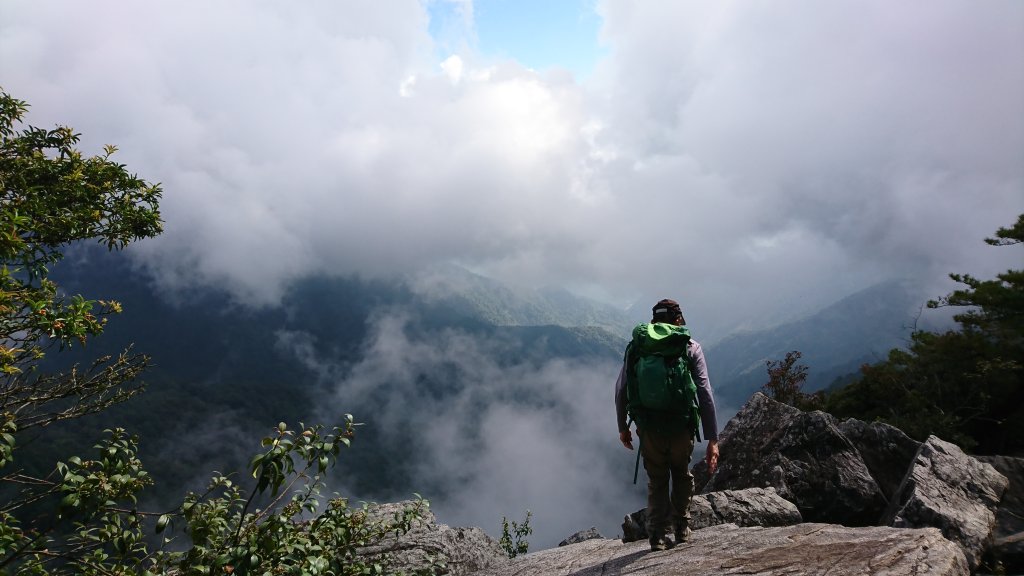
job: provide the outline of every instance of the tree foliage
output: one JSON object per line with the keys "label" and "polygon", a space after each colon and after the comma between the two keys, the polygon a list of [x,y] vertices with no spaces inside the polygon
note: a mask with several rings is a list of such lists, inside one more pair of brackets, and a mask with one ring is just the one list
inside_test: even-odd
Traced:
{"label": "tree foliage", "polygon": [[0,411],[7,427],[19,431],[98,411],[132,396],[137,390],[131,383],[149,361],[143,356],[126,353],[116,358],[101,358],[88,368],[57,375],[39,375],[35,368],[48,349],[80,343],[102,331],[107,316],[120,310],[117,302],[91,301],[78,296],[60,296],[56,285],[48,279],[48,267],[60,261],[63,247],[81,240],[96,239],[111,249],[121,248],[132,241],[157,235],[162,229],[157,204],[162,190],[132,175],[110,159],[116,148],[108,146],[102,156],[84,157],[75,147],[80,137],[66,126],[48,130],[30,127],[17,132],[16,125],[26,110],[26,104],[0,91],[0,379]]}
{"label": "tree foliage", "polygon": [[[390,556],[384,553],[364,554],[366,548],[379,544],[390,535],[406,533],[425,513],[429,505],[423,498],[383,519],[370,513],[367,506],[351,507],[347,499],[336,496],[322,503],[323,475],[335,461],[341,447],[348,445],[354,426],[351,415],[346,415],[345,425],[325,434],[321,426],[305,427],[294,433],[282,422],[273,435],[262,440],[264,450],[253,458],[250,467],[257,486],[248,494],[227,476],[215,475],[204,494],[189,493],[179,510],[158,516],[156,530],[162,532],[177,520],[181,522],[192,546],[183,551],[161,551],[137,558],[135,568],[144,567],[147,574],[174,573],[184,575],[223,574],[322,574],[343,575],[395,573]],[[259,507],[254,507],[260,495],[269,495],[272,500]],[[424,567],[418,573],[431,574],[444,563]]]}
{"label": "tree foliage", "polygon": [[[124,473],[138,463],[122,456],[131,443],[119,434],[109,440],[110,458],[102,463],[72,459],[59,465],[50,478],[31,478],[19,470],[9,471],[16,457],[17,439],[31,429],[94,413],[127,399],[141,390],[135,379],[148,363],[146,356],[128,353],[100,358],[83,371],[77,367],[61,374],[40,374],[37,366],[48,351],[86,342],[87,338],[102,332],[107,316],[120,310],[118,303],[63,296],[48,277],[49,267],[61,261],[63,248],[79,240],[96,239],[112,250],[162,231],[158,206],[160,187],[144,182],[110,159],[116,149],[107,146],[102,156],[86,157],[75,148],[80,137],[67,127],[17,129],[28,106],[0,90],[0,427],[0,465],[6,469],[2,480],[7,491],[18,494],[0,508],[0,568],[6,569],[24,555],[37,551],[55,558],[78,547],[72,538],[61,540],[62,550],[50,535],[67,527],[75,509],[91,508],[91,517],[100,514],[99,507],[149,482],[141,470],[129,480]],[[25,519],[25,513],[56,497],[61,497],[57,511]]]}
{"label": "tree foliage", "polygon": [[766,367],[769,379],[767,383],[762,387],[762,392],[777,401],[805,410],[820,409],[822,402],[823,394],[819,392],[812,394],[803,393],[802,389],[807,378],[808,370],[807,366],[797,362],[803,357],[799,351],[792,351],[787,353],[784,359],[779,361],[766,360]]}
{"label": "tree foliage", "polygon": [[529,549],[529,543],[528,538],[533,532],[530,522],[533,513],[527,509],[524,520],[521,524],[514,520],[509,521],[507,517],[502,517],[502,534],[499,540],[499,545],[510,559],[522,554],[526,554]]}
{"label": "tree foliage", "polygon": [[[892,349],[886,361],[862,368],[861,380],[832,394],[827,400],[827,409],[838,416],[885,421],[898,427],[919,440],[934,434],[978,453],[1015,454],[1024,450],[1024,270],[1011,269],[990,280],[980,280],[966,274],[950,274],[951,279],[965,286],[928,304],[929,308],[955,307],[964,309],[953,317],[960,328],[942,333],[914,332],[908,350]],[[998,229],[994,238],[985,239],[989,245],[1004,247],[1024,243],[1024,214],[1012,227]]]}
{"label": "tree foliage", "polygon": [[[119,303],[64,295],[49,277],[49,269],[61,260],[66,246],[93,239],[113,250],[161,233],[160,187],[140,179],[112,160],[115,148],[107,146],[101,156],[86,156],[76,149],[80,137],[65,126],[47,130],[19,125],[28,106],[0,90],[0,413],[0,539],[0,574],[379,574],[392,573],[387,554],[365,552],[388,535],[407,532],[429,505],[422,499],[385,519],[338,497],[325,498],[323,477],[352,437],[355,424],[350,414],[334,429],[300,425],[296,431],[281,423],[251,462],[252,488],[231,475],[215,474],[204,494],[189,493],[172,511],[149,512],[138,509],[139,494],[153,482],[137,455],[138,439],[119,427],[104,431],[91,457],[69,456],[55,463],[48,474],[32,475],[16,467],[25,447],[19,441],[28,431],[99,412],[134,396],[143,389],[137,379],[150,360],[129,350],[59,374],[43,374],[39,362],[50,352],[84,344],[103,331],[109,315],[120,312]],[[429,573],[442,564],[423,567],[422,573]]]}

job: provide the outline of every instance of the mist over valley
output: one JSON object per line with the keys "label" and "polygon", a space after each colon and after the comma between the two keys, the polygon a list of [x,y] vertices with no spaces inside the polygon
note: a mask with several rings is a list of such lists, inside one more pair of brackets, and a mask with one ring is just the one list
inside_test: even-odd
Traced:
{"label": "mist over valley", "polygon": [[[242,470],[257,447],[253,440],[267,434],[280,421],[331,424],[350,412],[363,424],[331,477],[331,488],[357,501],[396,501],[419,493],[428,499],[442,523],[481,527],[497,537],[502,516],[521,521],[527,509],[533,513],[534,547],[550,547],[573,532],[592,526],[613,537],[623,514],[644,505],[644,487],[631,485],[634,453],[623,450],[616,440],[612,391],[630,327],[645,317],[557,289],[526,291],[453,267],[403,279],[311,278],[290,286],[279,307],[248,307],[233,301],[229,294],[197,289],[170,301],[125,256],[83,250],[62,263],[58,277],[67,292],[118,299],[126,309],[85,350],[75,349],[54,358],[60,365],[128,347],[152,355],[154,366],[144,376],[148,391],[126,404],[56,432],[67,449],[69,432],[119,425],[141,435],[143,460],[153,469],[158,483],[149,497],[168,503],[188,489],[201,490],[212,471]],[[764,331],[743,330],[705,347],[722,426],[766,380],[764,362],[801,349],[812,372],[808,389],[820,389],[900,343],[907,335],[922,301],[906,284],[890,283],[853,295],[813,315]],[[701,339],[701,326],[689,323],[696,338]],[[103,266],[87,266],[100,256]]]}

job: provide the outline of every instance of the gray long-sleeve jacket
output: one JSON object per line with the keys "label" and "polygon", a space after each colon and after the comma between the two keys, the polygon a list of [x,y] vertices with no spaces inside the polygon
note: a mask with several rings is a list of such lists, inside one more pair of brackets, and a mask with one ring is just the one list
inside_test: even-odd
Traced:
{"label": "gray long-sleeve jacket", "polygon": [[[701,347],[699,343],[691,339],[687,348],[687,357],[697,389],[697,395],[704,440],[718,440],[718,430],[714,396],[710,383],[705,358]],[[616,414],[619,433],[627,429],[627,413],[626,408],[625,361],[617,378],[615,389],[615,400]]]}

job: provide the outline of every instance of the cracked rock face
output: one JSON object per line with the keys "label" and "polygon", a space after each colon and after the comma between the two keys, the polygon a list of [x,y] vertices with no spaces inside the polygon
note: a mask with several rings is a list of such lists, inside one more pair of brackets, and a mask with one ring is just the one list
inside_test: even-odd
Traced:
{"label": "cracked rock face", "polygon": [[620,576],[655,576],[685,574],[689,576],[826,574],[830,576],[876,575],[885,576],[965,576],[969,574],[966,560],[960,548],[947,540],[935,529],[898,529],[887,527],[852,528],[826,524],[808,524],[771,528],[752,527],[744,528],[725,523],[694,532],[687,544],[666,551],[650,552],[647,541],[624,544],[617,540],[597,539],[529,554],[514,559],[508,565],[474,572],[474,576]]}
{"label": "cracked rock face", "polygon": [[841,430],[836,418],[819,411],[806,413],[756,393],[720,434],[721,458],[715,475],[708,476],[705,463],[701,462],[693,470],[697,485],[702,493],[758,487],[772,487],[780,496],[796,504],[804,520],[814,522],[827,522],[853,526],[875,525],[886,508],[887,500],[856,446]]}
{"label": "cracked rock face", "polygon": [[971,568],[979,566],[983,554],[990,541],[995,522],[995,513],[1001,498],[1008,485],[1008,479],[989,465],[967,455],[955,445],[932,436],[921,447],[885,517],[885,523],[895,527],[912,527],[932,526],[940,529],[947,538],[961,545]]}
{"label": "cracked rock face", "polygon": [[991,465],[1010,481],[996,512],[996,525],[993,535],[992,552],[993,560],[1003,566],[1008,574],[1024,574],[1024,458],[1018,458],[1002,456],[990,456],[977,459]]}
{"label": "cracked rock face", "polygon": [[848,419],[839,424],[839,431],[848,438],[857,450],[872,476],[881,490],[887,502],[891,501],[897,493],[908,469],[913,462],[922,443],[911,438],[897,428],[890,425],[878,422],[869,423],[854,419]]}

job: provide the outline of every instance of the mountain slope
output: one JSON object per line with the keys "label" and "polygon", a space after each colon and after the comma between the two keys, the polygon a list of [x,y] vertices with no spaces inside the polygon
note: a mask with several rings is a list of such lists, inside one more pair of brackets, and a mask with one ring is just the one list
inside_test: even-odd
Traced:
{"label": "mountain slope", "polygon": [[458,266],[450,265],[436,267],[407,279],[412,292],[425,303],[442,306],[448,310],[498,326],[540,326],[544,325],[600,327],[616,334],[628,332],[633,323],[629,313],[606,304],[579,297],[562,288],[549,287],[538,290],[518,289],[468,271]]}
{"label": "mountain slope", "polygon": [[800,361],[810,369],[805,392],[827,387],[834,379],[855,372],[863,363],[873,363],[884,359],[892,348],[902,347],[908,338],[923,300],[908,285],[898,282],[887,282],[860,291],[804,319],[765,330],[731,335],[708,349],[707,354],[717,395],[724,406],[739,406],[767,381],[765,362],[782,360],[787,352],[798,350],[804,355]]}
{"label": "mountain slope", "polygon": [[[131,346],[152,357],[154,366],[146,373],[147,392],[123,406],[67,426],[49,441],[68,451],[87,449],[96,438],[86,432],[116,425],[125,427],[141,436],[143,457],[152,464],[168,493],[181,493],[182,487],[197,488],[210,470],[241,469],[257,439],[279,421],[330,421],[343,412],[353,412],[363,421],[386,417],[397,424],[371,441],[356,442],[351,456],[366,464],[349,481],[360,494],[408,494],[425,487],[413,485],[405,461],[415,463],[414,452],[423,449],[414,431],[406,428],[413,418],[389,412],[420,409],[417,403],[454,402],[456,398],[472,398],[474,409],[486,412],[496,401],[560,403],[557,393],[531,388],[518,398],[490,399],[472,393],[478,365],[493,373],[523,374],[525,379],[559,359],[564,362],[614,361],[621,354],[622,338],[604,328],[600,304],[574,303],[568,294],[523,296],[479,276],[462,272],[459,282],[473,281],[473,290],[424,294],[409,283],[351,278],[309,278],[292,286],[277,309],[251,309],[233,302],[223,293],[197,290],[170,303],[133,270],[124,254],[102,254],[68,259],[53,274],[66,293],[120,301],[126,312],[112,319],[105,333],[87,346],[50,356],[47,369],[59,369]],[[559,321],[568,323],[576,311],[586,311],[578,325],[555,325]],[[369,373],[368,365],[378,372],[399,371],[396,375]],[[479,427],[467,418],[472,433]]]}

